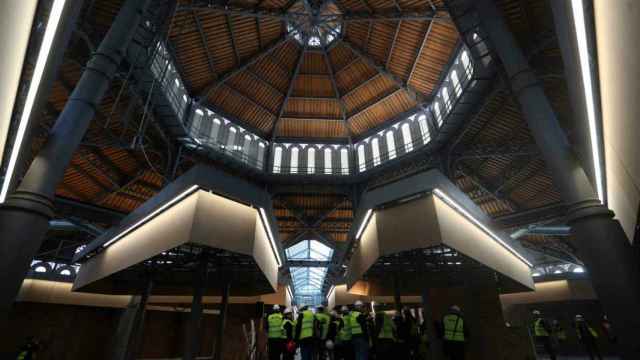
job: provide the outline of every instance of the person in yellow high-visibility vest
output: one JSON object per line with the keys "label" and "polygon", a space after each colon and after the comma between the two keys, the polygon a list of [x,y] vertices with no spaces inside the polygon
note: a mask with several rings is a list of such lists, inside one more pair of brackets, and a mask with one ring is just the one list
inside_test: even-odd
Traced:
{"label": "person in yellow high-visibility vest", "polygon": [[336,341],[335,360],[353,360],[353,350],[351,342],[350,312],[347,306],[341,306],[341,316],[339,316]]}
{"label": "person in yellow high-visibility vest", "polygon": [[294,360],[296,349],[297,347],[294,340],[295,334],[296,323],[293,319],[292,309],[288,307],[284,310],[284,318],[282,326],[283,331],[285,338],[285,347],[284,345],[282,360]]}
{"label": "person in yellow high-visibility vest", "polygon": [[354,304],[354,310],[349,313],[349,318],[352,340],[352,344],[355,357],[355,360],[368,360],[369,356],[369,333],[367,316],[364,312],[364,307],[362,301],[358,300]]}
{"label": "person in yellow high-visibility vest", "polygon": [[267,316],[267,320],[266,324],[267,326],[268,348],[268,354],[269,360],[280,360],[281,355],[283,351],[284,341],[285,336],[284,335],[282,327],[283,321],[283,315],[280,310],[280,306],[276,304],[273,307],[273,312]]}
{"label": "person in yellow high-visibility vest", "polygon": [[603,360],[599,350],[597,342],[598,334],[590,325],[584,318],[581,314],[575,315],[574,325],[578,339],[583,345],[588,355],[591,360],[596,360],[594,359]]}
{"label": "person in yellow high-visibility vest", "polygon": [[375,318],[375,328],[373,332],[373,336],[375,339],[375,343],[376,359],[393,359],[393,350],[395,345],[396,331],[395,325],[391,316],[386,311],[377,311]]}
{"label": "person in yellow high-visibility vest", "polygon": [[310,310],[308,306],[303,306],[298,316],[296,326],[296,342],[300,345],[301,353],[301,360],[313,360],[316,353],[316,335],[317,321],[315,315],[312,310]]}
{"label": "person in yellow high-visibility vest", "polygon": [[453,360],[463,360],[465,356],[465,345],[469,335],[461,310],[457,305],[454,305],[449,308],[449,312],[442,317],[443,337],[443,350],[448,359]]}
{"label": "person in yellow high-visibility vest", "polygon": [[328,355],[326,347],[326,343],[329,327],[331,320],[331,316],[327,313],[324,305],[316,307],[316,312],[315,317],[317,322],[318,330],[318,360],[325,360]]}
{"label": "person in yellow high-visibility vest", "polygon": [[543,318],[539,310],[534,310],[532,313],[534,317],[533,326],[533,333],[536,343],[542,346],[547,354],[548,354],[551,360],[556,360],[556,351],[553,342],[552,333],[553,335],[553,328],[549,321]]}

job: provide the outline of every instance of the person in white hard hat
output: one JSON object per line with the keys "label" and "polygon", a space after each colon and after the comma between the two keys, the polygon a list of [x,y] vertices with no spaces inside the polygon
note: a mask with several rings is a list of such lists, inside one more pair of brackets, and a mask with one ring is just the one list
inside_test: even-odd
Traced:
{"label": "person in white hard hat", "polygon": [[539,310],[533,310],[532,313],[534,318],[533,325],[533,332],[535,340],[538,344],[542,345],[546,352],[549,356],[551,360],[556,360],[556,350],[552,340],[553,328],[551,323],[547,319],[543,318]]}
{"label": "person in white hard hat", "polygon": [[294,340],[295,332],[295,322],[293,319],[293,313],[291,308],[287,307],[283,312],[284,318],[282,327],[285,338],[284,342],[284,346],[282,356],[282,360],[294,360],[297,345]]}
{"label": "person in white hard hat", "polygon": [[284,343],[284,338],[285,338],[282,327],[283,323],[283,315],[280,310],[280,306],[276,304],[273,306],[273,310],[271,314],[267,316],[266,326],[268,339],[268,348],[269,360],[279,360],[283,351]]}
{"label": "person in white hard hat", "polygon": [[594,330],[581,314],[575,315],[574,326],[576,333],[577,337],[587,353],[590,359],[593,360],[595,359],[602,360],[602,356],[601,356],[597,342],[598,337],[598,333]]}
{"label": "person in white hard hat", "polygon": [[362,301],[358,300],[354,304],[354,310],[349,315],[349,320],[351,332],[353,349],[355,356],[355,360],[368,360],[369,354],[369,336],[367,315],[363,311],[363,305]]}
{"label": "person in white hard hat", "polygon": [[350,312],[347,306],[343,305],[340,310],[340,314],[338,314],[338,321],[336,343],[334,354],[336,360],[353,360],[353,350],[351,340],[350,315],[349,317]]}
{"label": "person in white hard hat", "polygon": [[466,342],[469,336],[468,330],[463,317],[460,307],[456,305],[452,305],[449,309],[448,313],[442,317],[443,335],[443,350],[448,359],[453,360],[463,360],[465,356],[465,348]]}

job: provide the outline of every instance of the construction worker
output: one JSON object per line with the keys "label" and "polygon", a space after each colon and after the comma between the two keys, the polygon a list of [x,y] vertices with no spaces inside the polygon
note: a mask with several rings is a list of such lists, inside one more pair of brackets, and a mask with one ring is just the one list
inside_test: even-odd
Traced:
{"label": "construction worker", "polygon": [[283,351],[284,341],[284,336],[282,328],[283,322],[283,315],[280,310],[280,306],[276,304],[273,307],[273,311],[267,318],[268,351],[269,360],[279,360]]}
{"label": "construction worker", "polygon": [[579,314],[575,316],[574,327],[576,331],[576,334],[579,340],[583,345],[588,355],[591,360],[597,359],[602,360],[602,359],[597,343],[598,335],[597,333],[584,318],[582,315]]}
{"label": "construction worker", "polygon": [[368,360],[369,352],[369,333],[367,323],[367,318],[363,311],[363,305],[362,301],[358,300],[354,303],[354,310],[349,313],[349,321],[352,339],[351,337],[355,360]]}
{"label": "construction worker", "polygon": [[17,360],[32,360],[37,358],[37,353],[40,349],[40,345],[38,341],[33,337],[27,337],[24,345],[20,349],[18,353]]}
{"label": "construction worker", "polygon": [[341,306],[341,313],[338,320],[337,339],[336,350],[335,352],[336,356],[336,360],[353,360],[353,349],[351,341],[352,340],[350,322],[350,312],[347,306]]}
{"label": "construction worker", "polygon": [[428,326],[427,322],[423,320],[422,324],[420,326],[420,334],[418,352],[418,358],[422,360],[430,359],[429,358],[430,338],[429,338],[427,326]]}
{"label": "construction worker", "polygon": [[556,353],[555,349],[553,345],[553,340],[552,336],[553,332],[553,327],[547,320],[543,318],[539,310],[534,310],[532,313],[534,318],[533,325],[533,332],[536,343],[542,346],[547,354],[548,354],[551,360],[556,360]]}
{"label": "construction worker", "polygon": [[373,337],[375,338],[376,348],[376,359],[391,359],[393,356],[393,351],[395,343],[396,332],[395,325],[391,316],[387,313],[383,311],[376,312],[375,321],[375,328],[373,332]]}
{"label": "construction worker", "polygon": [[467,329],[461,310],[457,305],[453,305],[449,309],[448,313],[442,317],[443,335],[443,350],[448,359],[453,360],[462,360],[465,356],[465,346],[468,335]]}
{"label": "construction worker", "polygon": [[330,320],[329,327],[326,338],[325,342],[325,346],[327,350],[328,360],[335,360],[336,356],[336,347],[338,332],[340,326],[341,320],[338,314],[334,309],[330,313]]}
{"label": "construction worker", "polygon": [[601,323],[602,328],[610,344],[616,344],[617,342],[617,337],[607,316],[608,315],[604,315],[602,320]]}
{"label": "construction worker", "polygon": [[297,343],[300,345],[301,353],[301,360],[313,360],[316,353],[316,337],[317,321],[315,316],[308,306],[302,307],[296,323],[296,334],[295,338]]}
{"label": "construction worker", "polygon": [[318,358],[321,360],[325,360],[327,357],[326,341],[330,323],[331,321],[331,316],[327,313],[324,304],[317,307],[315,316],[319,329],[319,333],[318,340],[319,338],[318,349]]}
{"label": "construction worker", "polygon": [[283,348],[283,353],[282,360],[293,360],[295,355],[296,349],[296,345],[294,339],[295,325],[295,321],[293,320],[293,316],[291,308],[286,308],[284,311],[284,318],[282,326],[284,337],[285,344]]}

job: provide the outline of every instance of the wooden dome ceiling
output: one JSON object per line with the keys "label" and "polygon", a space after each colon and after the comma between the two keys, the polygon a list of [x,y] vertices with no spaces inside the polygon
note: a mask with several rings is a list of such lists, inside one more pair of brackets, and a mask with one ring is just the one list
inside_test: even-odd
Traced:
{"label": "wooden dome ceiling", "polygon": [[342,141],[362,134],[428,103],[437,87],[458,42],[458,34],[440,0],[382,0],[288,1],[284,0],[232,1],[226,3],[181,1],[177,7],[168,38],[175,52],[176,61],[190,94],[219,113],[246,126],[268,139],[289,138],[309,138]]}

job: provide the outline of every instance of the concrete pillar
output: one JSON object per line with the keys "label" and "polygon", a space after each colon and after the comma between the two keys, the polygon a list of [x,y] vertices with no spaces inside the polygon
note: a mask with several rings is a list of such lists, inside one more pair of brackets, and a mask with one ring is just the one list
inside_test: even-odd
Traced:
{"label": "concrete pillar", "polygon": [[32,163],[18,188],[0,207],[0,229],[2,229],[2,240],[0,244],[0,314],[5,316],[12,304],[34,256],[40,247],[48,228],[48,222],[54,213],[52,200],[57,186],[63,178],[64,172],[95,114],[95,110],[100,104],[105,93],[125,54],[127,48],[150,1],[127,0],[117,15],[110,29],[97,50],[93,55],[52,130],[44,146]]}
{"label": "concrete pillar", "polygon": [[227,282],[224,286],[223,290],[222,301],[220,311],[220,316],[218,330],[215,347],[214,360],[222,360],[223,348],[225,337],[226,319],[228,308],[230,291],[231,283]]}
{"label": "concrete pillar", "polygon": [[624,359],[636,359],[640,357],[640,349],[634,334],[640,330],[640,312],[629,309],[635,309],[640,302],[640,276],[637,257],[618,221],[613,220],[613,213],[600,203],[583,168],[576,158],[558,121],[549,101],[528,62],[492,0],[478,0],[475,4],[483,29],[487,32],[496,52],[500,58],[511,82],[511,86],[523,114],[542,153],[546,165],[549,169],[555,185],[569,207],[568,222],[573,228],[575,243],[579,256],[585,263],[597,294],[612,322],[616,324]]}

